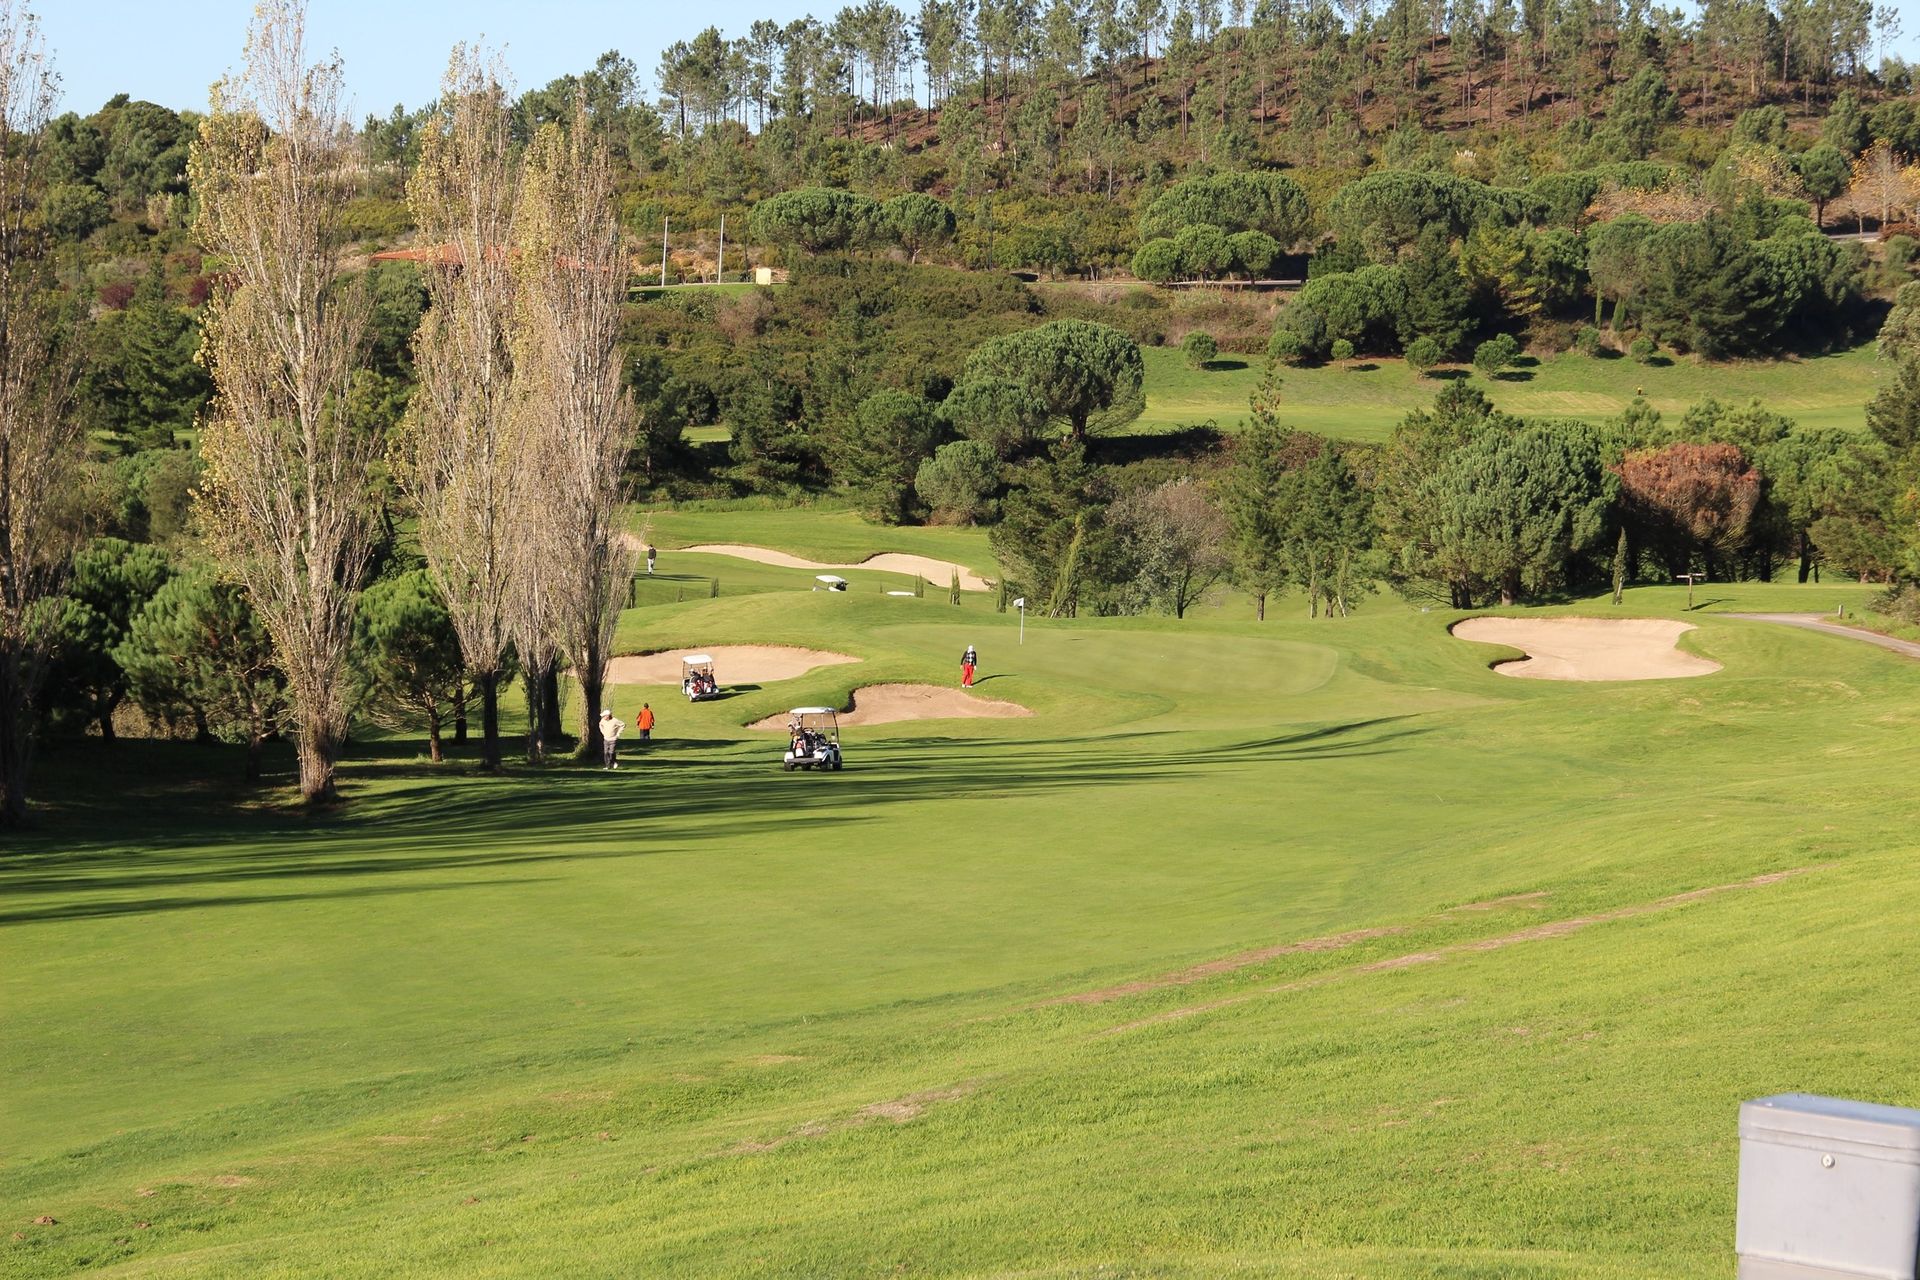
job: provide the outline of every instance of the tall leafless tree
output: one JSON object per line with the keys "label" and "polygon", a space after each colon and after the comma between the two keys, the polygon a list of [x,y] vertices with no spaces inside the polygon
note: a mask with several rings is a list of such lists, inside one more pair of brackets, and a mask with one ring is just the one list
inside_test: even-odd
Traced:
{"label": "tall leafless tree", "polygon": [[45,188],[40,146],[57,97],[59,85],[35,17],[17,0],[0,0],[0,827],[24,822],[34,713],[44,668],[43,605],[59,590],[79,528],[67,500],[74,488],[68,481],[83,457],[84,437],[76,418],[67,411],[73,370],[56,345],[49,303],[45,238],[36,215]]}
{"label": "tall leafless tree", "polygon": [[624,534],[625,464],[636,434],[635,408],[622,383],[617,347],[621,306],[629,272],[616,221],[607,148],[580,110],[569,128],[545,125],[528,147],[519,230],[519,262],[523,280],[521,373],[530,434],[538,439],[539,464],[526,477],[538,495],[531,508],[550,528],[544,555],[555,593],[560,638],[582,687],[584,719],[579,743],[589,759],[599,758],[598,718],[615,624],[633,563],[634,545]]}
{"label": "tall leafless tree", "polygon": [[312,805],[335,799],[334,769],[347,720],[346,663],[353,606],[369,559],[375,510],[370,476],[381,442],[348,419],[349,383],[361,360],[369,308],[365,291],[342,271],[340,213],[355,190],[358,170],[338,59],[307,63],[302,0],[262,0],[248,33],[244,73],[216,85],[189,162],[201,239],[222,265],[205,326],[204,351],[217,391],[201,442],[208,473],[197,498],[201,517],[223,571],[244,585],[283,660],[296,726],[301,792]]}
{"label": "tall leafless tree", "polygon": [[418,387],[408,407],[396,469],[419,514],[418,536],[428,567],[439,582],[482,704],[482,765],[489,770],[500,765],[499,686],[513,638],[510,613],[517,541],[524,536],[513,511],[523,458],[514,409],[513,325],[516,285],[511,253],[518,182],[512,147],[508,97],[497,63],[464,45],[453,50],[437,117],[423,138],[420,160],[408,184],[408,198],[423,239],[437,256],[425,265],[431,303],[414,341]]}

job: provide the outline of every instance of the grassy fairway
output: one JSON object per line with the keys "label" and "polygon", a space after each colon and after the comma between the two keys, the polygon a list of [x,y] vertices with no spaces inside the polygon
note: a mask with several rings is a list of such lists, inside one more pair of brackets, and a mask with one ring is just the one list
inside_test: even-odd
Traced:
{"label": "grassy fairway", "polygon": [[[1883,373],[1869,344],[1839,354],[1792,361],[1697,364],[1684,359],[1662,366],[1644,366],[1627,359],[1598,359],[1572,354],[1550,357],[1493,383],[1476,375],[1473,382],[1502,409],[1526,417],[1569,417],[1596,421],[1619,414],[1640,390],[1661,413],[1676,416],[1707,395],[1735,404],[1756,396],[1804,426],[1864,430],[1864,409]],[[1302,428],[1340,439],[1383,440],[1408,411],[1430,405],[1443,382],[1414,374],[1400,359],[1286,369],[1283,398],[1289,416]],[[1147,408],[1129,430],[1163,433],[1210,420],[1230,431],[1244,419],[1264,361],[1259,357],[1226,356],[1206,370],[1191,370],[1176,349],[1151,347],[1142,351],[1147,363]]]}
{"label": "grassy fairway", "polygon": [[[1789,1087],[1920,1103],[1920,965],[1900,926],[1920,904],[1908,792],[1920,766],[1920,666],[1850,641],[1716,617],[1715,609],[1858,607],[1859,587],[1715,589],[1685,643],[1726,667],[1710,678],[1611,686],[1505,680],[1485,669],[1498,652],[1448,637],[1449,616],[1378,600],[1347,621],[1030,623],[941,601],[767,590],[633,610],[622,622],[623,646],[801,640],[865,659],[691,708],[667,697],[661,742],[618,774],[559,767],[492,779],[418,763],[413,742],[364,743],[345,777],[349,809],[315,824],[192,780],[239,762],[189,747],[72,748],[47,760],[48,830],[0,860],[1,1273],[139,1276],[1019,1276],[1728,1277],[1737,1101]],[[883,680],[949,681],[963,644],[981,647],[988,694],[1030,705],[1034,718],[850,730],[845,774],[782,775],[776,742],[737,727],[760,713]],[[1622,613],[1683,616],[1684,589],[1634,591]]]}

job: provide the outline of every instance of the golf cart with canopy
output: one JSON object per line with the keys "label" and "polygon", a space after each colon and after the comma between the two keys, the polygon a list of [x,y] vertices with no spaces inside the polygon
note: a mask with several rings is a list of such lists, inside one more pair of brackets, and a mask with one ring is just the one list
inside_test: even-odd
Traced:
{"label": "golf cart with canopy", "polygon": [[842,760],[838,732],[837,712],[832,707],[802,707],[791,710],[789,721],[789,739],[783,762],[784,770],[805,769],[841,770]]}
{"label": "golf cart with canopy", "polygon": [[688,654],[682,658],[682,692],[691,703],[717,697],[720,691],[715,675],[714,659],[709,654]]}

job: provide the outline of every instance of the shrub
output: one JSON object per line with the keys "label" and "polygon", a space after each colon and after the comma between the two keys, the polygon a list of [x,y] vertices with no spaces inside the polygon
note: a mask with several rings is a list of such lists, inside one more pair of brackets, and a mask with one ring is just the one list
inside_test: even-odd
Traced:
{"label": "shrub", "polygon": [[1573,343],[1575,350],[1587,356],[1596,356],[1601,349],[1602,335],[1594,325],[1584,325],[1576,332]]}
{"label": "shrub", "polygon": [[1344,338],[1334,340],[1331,346],[1331,358],[1337,362],[1342,362],[1352,360],[1357,352],[1353,342]]}
{"label": "shrub", "polygon": [[1418,373],[1425,374],[1440,364],[1444,358],[1444,354],[1439,345],[1432,337],[1423,336],[1414,340],[1408,347],[1405,354],[1407,364]]}
{"label": "shrub", "polygon": [[1205,332],[1195,331],[1188,334],[1182,342],[1181,350],[1190,368],[1202,369],[1218,355],[1218,345],[1214,338]]}
{"label": "shrub", "polygon": [[1896,234],[1887,238],[1884,244],[1885,261],[1888,267],[1898,270],[1905,270],[1914,262],[1920,243],[1911,237],[1903,234]]}
{"label": "shrub", "polygon": [[1282,328],[1274,331],[1267,345],[1267,353],[1270,359],[1290,364],[1297,364],[1307,357],[1306,345],[1299,335],[1291,330]]}
{"label": "shrub", "polygon": [[1635,339],[1629,347],[1628,353],[1633,360],[1642,364],[1649,364],[1658,353],[1658,348],[1652,339],[1643,336]]}
{"label": "shrub", "polygon": [[1473,361],[1475,369],[1488,378],[1492,378],[1508,367],[1520,353],[1519,343],[1512,335],[1502,333],[1480,344],[1474,352]]}
{"label": "shrub", "polygon": [[1165,283],[1179,276],[1181,265],[1181,254],[1171,238],[1159,238],[1146,242],[1135,255],[1133,261],[1133,273],[1139,279],[1152,283]]}

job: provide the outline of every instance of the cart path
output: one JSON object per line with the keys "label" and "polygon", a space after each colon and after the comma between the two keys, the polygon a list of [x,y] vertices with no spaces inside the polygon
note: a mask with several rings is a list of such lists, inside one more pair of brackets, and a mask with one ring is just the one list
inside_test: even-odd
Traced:
{"label": "cart path", "polygon": [[1721,616],[1790,626],[1839,636],[1875,645],[1910,658],[1920,659],[1920,643],[1913,642],[1827,621],[1827,615],[1800,613],[1728,613]]}

